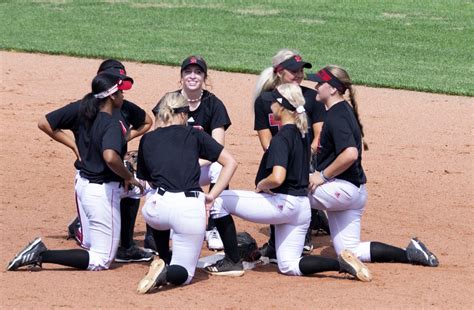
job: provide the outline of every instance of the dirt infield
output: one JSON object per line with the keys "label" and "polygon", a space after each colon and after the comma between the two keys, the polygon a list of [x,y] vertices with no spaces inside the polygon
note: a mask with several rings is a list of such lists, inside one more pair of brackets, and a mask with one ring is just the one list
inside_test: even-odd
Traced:
{"label": "dirt infield", "polygon": [[[269,265],[248,272],[241,278],[212,277],[199,270],[192,285],[164,290],[145,296],[135,294],[137,281],[148,271],[148,264],[115,264],[109,272],[85,272],[49,265],[41,272],[0,272],[0,308],[133,308],[262,308],[470,308],[474,303],[473,233],[474,181],[473,148],[474,98],[440,95],[398,90],[357,87],[361,115],[370,149],[363,158],[368,180],[369,200],[361,234],[365,240],[380,241],[403,247],[407,245],[410,237],[416,235],[430,247],[440,260],[439,269],[399,264],[368,264],[374,276],[372,283],[357,282],[337,273],[327,273],[310,277],[291,277],[278,274],[275,266]],[[37,129],[37,121],[40,116],[69,102],[80,98],[89,91],[90,83],[101,60],[7,52],[1,51],[0,153],[1,201],[0,231],[1,243],[0,262],[5,266],[18,250],[36,236],[42,236],[47,246],[52,249],[76,248],[75,242],[65,239],[67,223],[75,216],[73,194],[73,153]],[[212,89],[226,104],[233,123],[228,132],[226,145],[239,162],[239,168],[231,183],[232,188],[251,189],[262,152],[254,131],[251,98],[256,76],[210,71]],[[178,89],[179,68],[126,62],[128,74],[134,78],[135,86],[124,95],[149,112],[164,92]],[[267,227],[237,220],[238,231],[249,231],[261,245],[267,238]],[[314,236],[315,252],[335,257],[328,236]],[[135,237],[138,242],[143,242],[144,220],[139,214]],[[138,146],[138,141],[133,141],[129,150]]]}

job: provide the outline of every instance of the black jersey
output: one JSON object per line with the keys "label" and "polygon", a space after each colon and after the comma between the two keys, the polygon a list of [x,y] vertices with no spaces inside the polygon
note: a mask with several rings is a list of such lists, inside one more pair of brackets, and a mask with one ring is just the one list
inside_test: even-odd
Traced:
{"label": "black jersey", "polygon": [[289,124],[282,127],[277,134],[272,139],[269,147],[265,152],[260,163],[255,182],[256,185],[263,179],[269,176],[272,172],[274,166],[280,166],[286,169],[286,178],[282,185],[277,188],[272,189],[272,192],[292,195],[295,196],[305,196],[308,194],[307,189],[309,182],[309,165],[305,164],[309,162],[310,150],[309,141],[308,137],[302,138],[301,133],[294,124]]}
{"label": "black jersey", "polygon": [[89,129],[83,123],[79,126],[77,143],[81,157],[81,168],[80,175],[88,180],[92,183],[98,183],[100,184],[115,181],[122,181],[123,179],[112,171],[103,159],[103,152],[106,150],[114,150],[123,159],[125,152],[126,138],[125,140],[126,131],[123,125],[116,118],[105,112],[99,112]]}
{"label": "black jersey", "polygon": [[161,187],[168,191],[174,192],[187,191],[202,191],[199,185],[200,172],[199,157],[214,162],[218,159],[223,149],[223,147],[208,134],[192,127],[180,125],[173,125],[160,128],[146,134],[141,138],[139,149],[137,167],[137,178],[148,181],[154,188]]}
{"label": "black jersey", "polygon": [[359,186],[366,183],[366,177],[361,164],[362,144],[361,132],[352,108],[347,101],[341,101],[330,108],[327,112],[326,118],[321,132],[320,141],[317,152],[317,170],[321,171],[328,167],[345,148],[352,147],[356,147],[359,153],[358,158],[348,169],[336,177],[339,179],[345,180]]}
{"label": "black jersey", "polygon": [[[81,146],[77,145],[78,141],[78,133],[80,125],[84,121],[80,119],[81,100],[71,103],[61,108],[51,112],[46,115],[46,118],[53,130],[61,129],[64,130],[72,130],[78,149],[85,149],[84,145]],[[132,128],[140,128],[144,123],[146,115],[145,111],[132,102],[124,100],[121,109],[115,109],[113,113],[113,117],[120,121],[128,132]],[[76,169],[80,169],[80,162],[76,160],[75,165]],[[126,150],[126,144],[125,146],[125,152]]]}
{"label": "black jersey", "polygon": [[[254,130],[258,131],[265,129],[270,129],[272,136],[275,136],[281,127],[281,122],[274,119],[271,107],[272,102],[264,101],[260,96],[255,100],[254,107],[255,116],[254,125]],[[305,101],[305,109],[308,116],[309,129],[310,141],[313,137],[311,124],[323,122],[326,112],[324,104],[315,99],[317,94],[315,90],[300,85]]]}
{"label": "black jersey", "polygon": [[[231,123],[230,119],[224,104],[219,98],[212,93],[206,90],[203,90],[203,93],[199,107],[195,110],[188,113],[188,125],[196,128],[205,132],[210,135],[212,135],[212,130],[217,128],[224,127],[224,130],[227,130]],[[175,91],[179,93],[182,91],[181,90]]]}

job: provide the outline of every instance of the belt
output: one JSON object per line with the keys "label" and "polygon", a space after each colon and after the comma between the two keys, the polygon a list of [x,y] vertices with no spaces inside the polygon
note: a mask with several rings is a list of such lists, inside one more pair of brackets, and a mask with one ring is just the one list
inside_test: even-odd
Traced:
{"label": "belt", "polygon": [[[190,197],[194,198],[198,198],[200,193],[199,191],[183,191],[185,197],[191,198]],[[157,189],[157,193],[162,196],[167,192],[166,190],[160,187]]]}

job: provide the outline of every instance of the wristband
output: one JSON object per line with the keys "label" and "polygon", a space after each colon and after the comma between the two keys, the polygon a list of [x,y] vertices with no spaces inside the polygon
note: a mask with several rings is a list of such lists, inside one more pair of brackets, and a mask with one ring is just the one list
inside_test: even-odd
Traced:
{"label": "wristband", "polygon": [[331,180],[324,175],[324,171],[323,169],[320,173],[321,178],[322,178],[325,183]]}

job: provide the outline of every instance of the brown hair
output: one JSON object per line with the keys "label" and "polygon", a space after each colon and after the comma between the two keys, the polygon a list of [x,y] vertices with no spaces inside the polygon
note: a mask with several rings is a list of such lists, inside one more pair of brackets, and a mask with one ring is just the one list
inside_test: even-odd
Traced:
{"label": "brown hair", "polygon": [[[346,86],[349,93],[349,99],[353,109],[355,117],[360,128],[362,138],[364,138],[363,126],[360,120],[358,109],[358,105],[355,96],[355,90],[352,85],[352,81],[349,76],[346,70],[336,65],[330,65],[325,67],[325,69],[329,70],[336,78]],[[363,143],[364,150],[368,150],[368,145],[364,140]],[[342,96],[345,94],[340,92]]]}

